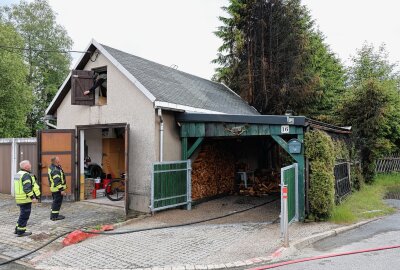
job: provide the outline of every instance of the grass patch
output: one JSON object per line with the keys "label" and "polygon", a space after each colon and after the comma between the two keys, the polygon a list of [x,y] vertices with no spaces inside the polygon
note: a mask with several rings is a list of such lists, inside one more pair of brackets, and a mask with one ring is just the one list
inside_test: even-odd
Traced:
{"label": "grass patch", "polygon": [[378,175],[375,181],[372,185],[364,185],[360,191],[352,194],[340,205],[335,206],[329,220],[334,223],[345,224],[353,223],[363,219],[367,219],[385,215],[395,212],[395,209],[385,204],[383,201],[385,194],[389,192],[400,192],[400,173],[386,175],[382,174]]}

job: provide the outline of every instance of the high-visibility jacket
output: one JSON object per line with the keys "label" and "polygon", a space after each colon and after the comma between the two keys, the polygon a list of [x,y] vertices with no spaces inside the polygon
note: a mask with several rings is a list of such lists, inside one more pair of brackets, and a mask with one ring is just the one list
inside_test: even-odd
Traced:
{"label": "high-visibility jacket", "polygon": [[32,198],[36,197],[38,199],[41,194],[40,189],[35,179],[35,176],[30,174],[29,172],[22,170],[15,175],[14,180],[14,192],[16,203],[19,204],[31,203],[32,202]]}
{"label": "high-visibility jacket", "polygon": [[48,169],[48,175],[49,181],[50,191],[53,192],[63,191],[67,189],[65,175],[61,167],[62,166],[57,166],[52,164]]}

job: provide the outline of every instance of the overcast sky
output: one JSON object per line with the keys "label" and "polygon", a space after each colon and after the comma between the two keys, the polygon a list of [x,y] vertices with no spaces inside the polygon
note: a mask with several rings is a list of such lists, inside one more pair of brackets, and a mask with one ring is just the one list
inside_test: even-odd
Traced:
{"label": "overcast sky", "polygon": [[[129,1],[121,0],[84,0],[49,0],[50,4],[58,15],[56,20],[65,27],[74,42],[73,50],[83,50],[92,38],[101,43],[168,66],[177,65],[178,69],[205,78],[209,78],[213,75],[215,66],[210,63],[215,57],[221,42],[213,33],[220,24],[218,16],[225,15],[220,7],[228,4],[228,0],[133,0]],[[303,0],[303,4],[307,5],[320,30],[324,33],[327,43],[336,54],[346,63],[351,55],[367,40],[377,46],[385,42],[392,61],[396,62],[400,60],[400,22],[398,15],[400,8],[400,2],[393,0]],[[12,2],[17,4],[18,0],[0,0],[3,4]],[[75,62],[79,55],[73,54]]]}

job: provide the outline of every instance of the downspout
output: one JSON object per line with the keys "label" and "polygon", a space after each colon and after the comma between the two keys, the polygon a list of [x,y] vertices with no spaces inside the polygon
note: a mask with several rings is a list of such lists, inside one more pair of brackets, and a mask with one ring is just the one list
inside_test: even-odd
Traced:
{"label": "downspout", "polygon": [[164,124],[163,119],[162,112],[161,108],[158,108],[158,114],[160,121],[160,133],[159,152],[159,161],[162,162],[163,160],[163,140]]}
{"label": "downspout", "polygon": [[57,126],[53,124],[50,123],[50,120],[45,120],[45,124],[49,127],[54,128],[52,129],[57,129]]}

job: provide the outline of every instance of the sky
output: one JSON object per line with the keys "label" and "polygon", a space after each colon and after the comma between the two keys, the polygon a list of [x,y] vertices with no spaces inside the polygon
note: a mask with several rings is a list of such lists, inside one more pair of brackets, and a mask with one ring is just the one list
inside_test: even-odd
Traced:
{"label": "sky", "polygon": [[[220,7],[228,5],[228,0],[112,0],[67,0],[47,0],[57,14],[57,22],[65,27],[68,33],[74,42],[73,50],[84,50],[92,38],[101,43],[118,49],[159,63],[168,66],[177,65],[179,70],[187,72],[208,79],[212,77],[216,65],[211,64],[211,60],[216,58],[217,50],[222,43],[213,33],[221,23],[217,17],[226,15]],[[308,7],[315,22],[326,38],[326,42],[332,50],[345,64],[349,64],[350,56],[355,54],[366,40],[376,46],[385,43],[392,63],[400,61],[400,21],[397,16],[400,9],[400,1],[390,0],[382,0],[378,1],[366,0],[305,0],[301,2]],[[19,3],[17,0],[0,0],[1,4]],[[79,54],[72,54],[75,63],[78,58]]]}

